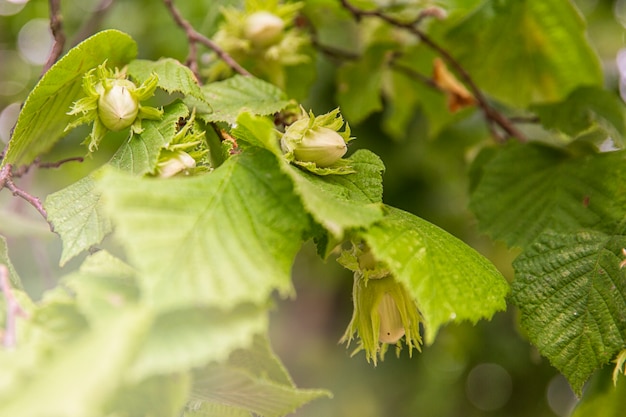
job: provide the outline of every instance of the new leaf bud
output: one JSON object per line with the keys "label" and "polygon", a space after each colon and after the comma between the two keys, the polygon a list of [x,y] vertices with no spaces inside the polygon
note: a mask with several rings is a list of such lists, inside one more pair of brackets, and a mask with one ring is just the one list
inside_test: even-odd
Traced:
{"label": "new leaf bud", "polygon": [[245,21],[244,30],[245,37],[257,48],[266,48],[279,42],[283,34],[285,23],[281,18],[267,11],[259,11],[248,16]]}

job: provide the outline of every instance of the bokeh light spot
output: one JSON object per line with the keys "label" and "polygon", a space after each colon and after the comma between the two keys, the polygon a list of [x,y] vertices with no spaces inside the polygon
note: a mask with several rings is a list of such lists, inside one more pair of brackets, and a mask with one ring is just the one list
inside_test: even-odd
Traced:
{"label": "bokeh light spot", "polygon": [[483,411],[493,411],[503,407],[507,403],[511,396],[512,390],[512,380],[510,374],[500,365],[493,363],[483,363],[474,367],[469,373],[466,382],[466,395],[470,402],[477,408]]}
{"label": "bokeh light spot", "polygon": [[50,29],[48,19],[33,19],[27,22],[20,30],[18,36],[18,48],[20,53],[30,62],[36,65],[43,65],[47,60],[53,44],[53,38]]}

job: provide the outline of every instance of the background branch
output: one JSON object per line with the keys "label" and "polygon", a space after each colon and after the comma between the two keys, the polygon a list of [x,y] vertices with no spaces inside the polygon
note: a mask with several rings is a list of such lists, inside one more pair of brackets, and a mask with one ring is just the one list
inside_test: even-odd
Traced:
{"label": "background branch", "polygon": [[[27,202],[37,210],[43,218],[47,221],[47,213],[40,199],[17,187],[13,181],[12,174],[12,164],[7,164],[0,169],[0,190],[6,188],[11,191],[13,195],[21,198]],[[50,230],[54,231],[52,224],[49,223]]]}
{"label": "background branch", "polygon": [[191,24],[183,17],[173,4],[173,0],[164,0],[165,5],[172,16],[177,25],[185,31],[189,44],[189,54],[187,60],[187,64],[199,80],[201,80],[197,71],[197,64],[198,60],[196,43],[199,43],[214,51],[220,59],[226,63],[233,70],[243,76],[252,76],[249,72],[235,61],[233,58],[210,39],[195,30]]}
{"label": "background branch", "polygon": [[45,74],[49,69],[59,58],[63,52],[66,38],[63,30],[62,17],[60,7],[60,0],[49,0],[50,27],[54,40],[54,44],[41,73]]}

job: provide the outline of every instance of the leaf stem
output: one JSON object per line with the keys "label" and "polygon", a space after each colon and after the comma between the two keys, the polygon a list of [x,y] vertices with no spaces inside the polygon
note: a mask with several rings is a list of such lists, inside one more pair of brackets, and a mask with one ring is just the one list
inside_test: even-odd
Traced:
{"label": "leaf stem", "polygon": [[[340,0],[343,7],[352,14],[355,20],[359,21],[364,17],[374,17],[380,19],[393,26],[406,30],[415,36],[427,46],[437,52],[446,63],[455,70],[460,77],[470,90],[489,123],[499,126],[509,137],[513,137],[522,142],[528,141],[525,135],[514,126],[513,122],[501,113],[491,106],[483,93],[476,84],[466,69],[442,46],[436,42],[416,26],[420,19],[409,22],[404,22],[386,14],[379,10],[363,10],[353,5],[347,0]],[[500,140],[503,139],[496,134],[496,138]],[[496,133],[492,128],[492,133]]]}
{"label": "leaf stem", "polygon": [[63,28],[63,19],[61,13],[60,0],[49,0],[50,20],[50,27],[54,40],[53,46],[42,71],[42,75],[46,73],[59,58],[63,52],[64,44],[65,46],[66,37]]}
{"label": "leaf stem", "polygon": [[187,59],[187,65],[194,73],[199,81],[197,48],[196,44],[199,43],[214,51],[220,59],[226,63],[231,69],[243,76],[252,76],[249,72],[239,64],[227,53],[214,42],[210,39],[195,30],[191,24],[183,17],[173,4],[173,0],[163,0],[169,12],[172,16],[177,25],[185,31],[189,44],[189,53]]}

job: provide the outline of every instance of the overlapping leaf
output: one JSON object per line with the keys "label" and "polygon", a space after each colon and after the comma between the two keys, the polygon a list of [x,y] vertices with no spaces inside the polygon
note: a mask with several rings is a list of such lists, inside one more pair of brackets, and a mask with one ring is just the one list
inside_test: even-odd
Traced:
{"label": "overlapping leaf", "polygon": [[159,78],[158,87],[170,93],[176,92],[193,96],[200,100],[204,100],[204,96],[192,71],[178,61],[172,58],[163,58],[157,61],[143,60],[138,59],[130,62],[127,68],[128,74],[141,83],[148,79],[152,73],[156,73]]}
{"label": "overlapping leaf", "polygon": [[341,239],[347,229],[366,227],[382,218],[382,172],[384,168],[381,160],[374,154],[365,150],[358,151],[349,158],[352,168],[357,172],[347,175],[336,175],[318,176],[286,163],[278,146],[278,139],[272,125],[268,120],[243,113],[237,120],[237,128],[232,132],[236,138],[250,145],[266,148],[274,153],[281,163],[281,168],[293,181],[295,191],[300,197],[305,208],[313,217],[320,224],[336,238]]}
{"label": "overlapping leaf", "polygon": [[274,155],[260,148],[254,148],[231,158],[210,174],[191,178],[176,178],[165,181],[132,177],[116,172],[107,172],[100,182],[99,189],[104,195],[108,212],[117,227],[116,233],[125,247],[133,264],[140,269],[144,285],[148,291],[148,298],[161,305],[188,305],[192,303],[230,307],[243,302],[263,303],[274,289],[285,295],[291,293],[290,270],[293,259],[300,247],[303,234],[309,227],[309,217],[304,213],[288,179],[281,173]]}
{"label": "overlapping leaf", "polygon": [[557,149],[539,145],[527,145],[511,144],[495,154],[480,168],[469,205],[479,220],[479,227],[497,239],[503,240],[510,246],[525,246],[534,240],[547,228],[557,231],[574,231],[584,227],[610,227],[624,217],[624,186],[626,179],[625,152],[616,152],[578,156]]}
{"label": "overlapping leaf", "polygon": [[226,363],[207,367],[197,371],[194,376],[193,397],[200,400],[233,407],[242,410],[246,410],[263,417],[281,417],[293,412],[297,408],[313,399],[331,396],[327,391],[298,389],[293,383],[280,362],[263,338],[257,337],[253,348],[249,350],[238,350],[234,352]]}
{"label": "overlapping leaf", "polygon": [[188,98],[185,102],[191,107],[196,107],[198,118],[208,122],[223,122],[234,123],[239,114],[247,112],[258,115],[267,115],[275,113],[283,109],[289,102],[284,92],[275,86],[257,78],[236,75],[226,80],[211,83],[201,87],[205,99],[210,105]]}
{"label": "overlapping leaf", "polygon": [[224,361],[232,350],[239,348],[246,348],[252,344],[253,336],[267,330],[267,315],[263,309],[250,305],[241,305],[231,311],[224,311],[217,309],[189,308],[170,311],[157,316],[152,325],[150,332],[140,348],[137,359],[129,371],[132,378],[139,380],[154,374],[167,374],[202,366],[214,361]]}
{"label": "overlapping leaf", "polygon": [[577,89],[568,96],[566,100],[559,102],[532,106],[532,110],[537,113],[541,120],[542,125],[548,128],[558,130],[574,138],[597,125],[606,131],[606,136],[611,137],[616,143],[622,143],[626,132],[626,122],[623,104],[614,93],[602,89],[598,87],[582,87]]}
{"label": "overlapping leaf", "polygon": [[626,245],[626,235],[610,235],[594,231],[582,231],[570,234],[546,232],[515,260],[516,279],[513,284],[513,299],[522,312],[522,324],[531,340],[545,357],[567,377],[575,391],[580,394],[584,383],[594,370],[604,365],[623,347],[626,340],[626,273],[618,266],[623,259],[621,251]]}
{"label": "overlapping leaf", "polygon": [[[504,102],[523,107],[532,102],[560,101],[576,88],[585,85],[602,86],[602,75],[598,58],[587,41],[584,22],[574,6],[569,1],[555,0],[507,0],[495,2],[485,2],[477,9],[448,33],[445,41],[453,54],[463,65],[481,88]],[[478,53],[467,45],[481,45],[489,48],[489,53]]]}
{"label": "overlapping leaf", "polygon": [[409,292],[416,300],[425,321],[425,337],[427,343],[432,343],[440,326],[450,321],[459,321],[468,320],[475,322],[483,318],[490,318],[495,312],[506,308],[505,298],[509,288],[507,282],[492,264],[468,245],[434,225],[407,212],[389,207],[384,219],[367,230],[360,233],[378,260],[384,262],[398,280],[406,285]]}
{"label": "overlapping leaf", "polygon": [[[60,261],[61,266],[78,254],[101,242],[106,235],[111,232],[111,222],[103,213],[99,194],[95,188],[95,178],[99,175],[97,171],[71,185],[48,196],[44,205],[47,211],[50,222],[54,225],[55,231],[62,238],[63,250]],[[116,152],[109,163],[110,165],[136,175],[141,175],[154,171],[160,150],[174,136],[176,123],[180,117],[188,116],[188,108],[178,101],[167,108],[161,120],[148,120],[143,123],[144,130],[141,134],[130,137]]]}
{"label": "overlapping leaf", "polygon": [[74,101],[82,96],[82,78],[85,72],[107,61],[108,65],[121,67],[130,61],[137,54],[137,45],[127,34],[114,30],[106,30],[96,34],[72,49],[45,74],[29,95],[21,111],[12,137],[2,164],[28,164],[38,156],[47,151],[64,135],[64,130],[73,117],[66,114]]}

